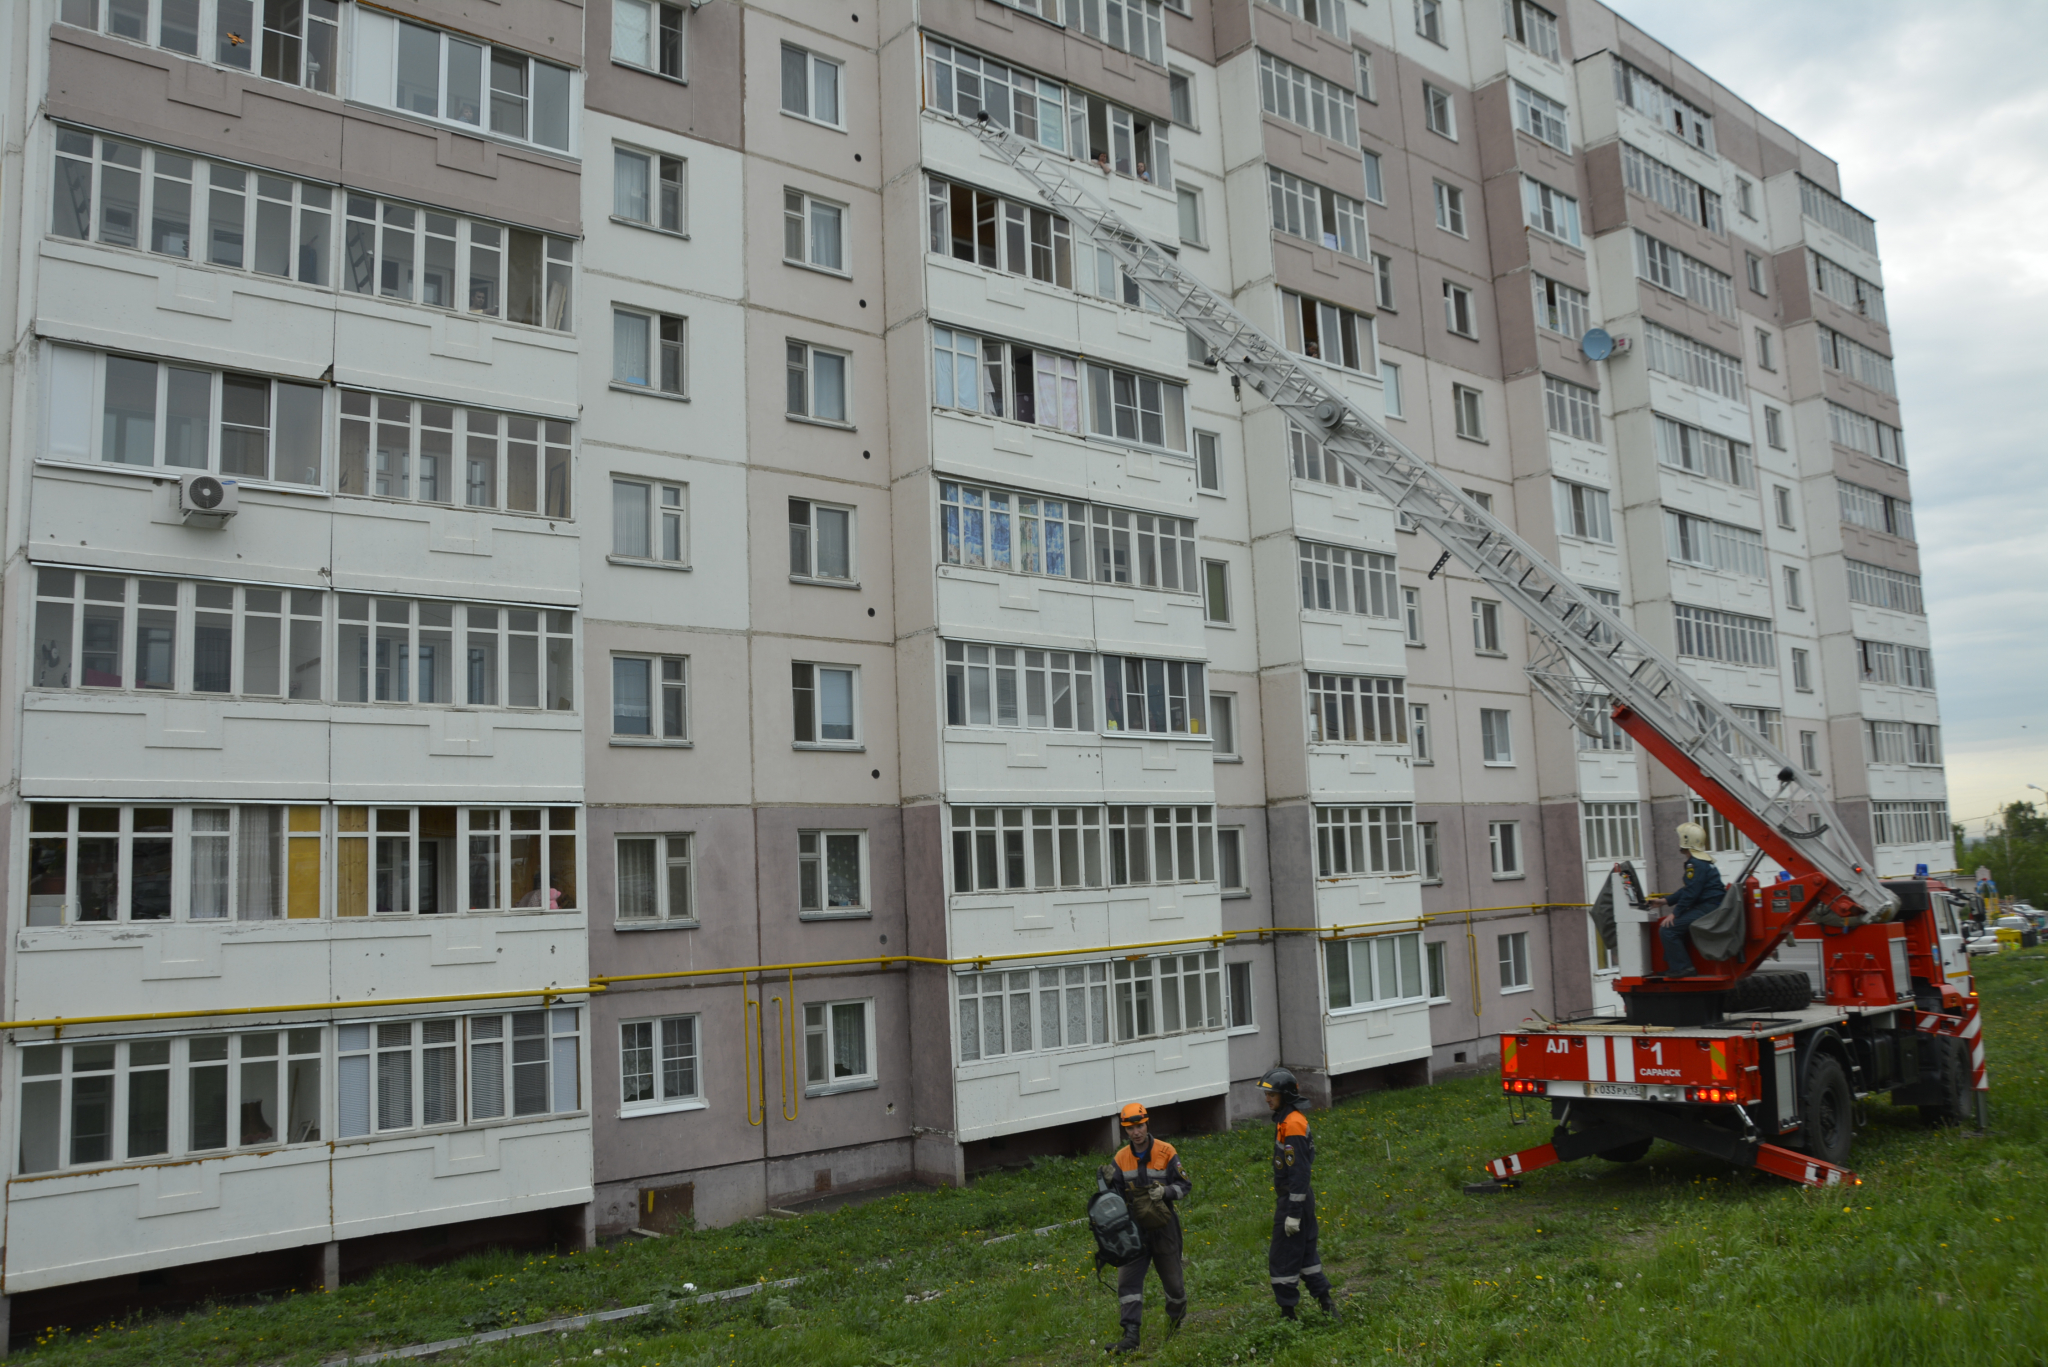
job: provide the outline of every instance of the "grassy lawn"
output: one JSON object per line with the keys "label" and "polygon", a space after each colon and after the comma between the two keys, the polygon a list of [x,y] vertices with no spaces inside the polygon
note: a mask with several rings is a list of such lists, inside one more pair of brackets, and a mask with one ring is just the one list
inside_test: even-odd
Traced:
{"label": "grassy lawn", "polygon": [[[1143,1361],[1162,1363],[1697,1364],[1878,1365],[2048,1362],[2048,949],[2004,953],[1982,964],[1994,1129],[1986,1138],[1924,1127],[1912,1112],[1872,1102],[1852,1160],[1865,1181],[1847,1193],[1800,1190],[1660,1144],[1633,1166],[1588,1160],[1535,1174],[1514,1194],[1472,1199],[1459,1191],[1488,1157],[1543,1141],[1548,1124],[1512,1129],[1495,1081],[1482,1078],[1360,1098],[1315,1115],[1323,1262],[1345,1301],[1347,1322],[1333,1329],[1310,1304],[1298,1325],[1277,1321],[1266,1279],[1270,1128],[1191,1138],[1181,1148],[1198,1190],[1184,1209],[1191,1311],[1187,1327],[1168,1340],[1155,1282],[1149,1282]],[[563,1337],[548,1335],[464,1350],[439,1361],[493,1367],[580,1361],[643,1367],[779,1364],[862,1367],[1092,1360],[1115,1334],[1115,1296],[1096,1287],[1084,1228],[983,1246],[983,1238],[1075,1218],[1092,1188],[1093,1160],[1071,1160],[795,1221],[758,1222],[565,1257],[486,1255],[433,1270],[393,1269],[340,1291],[62,1334],[25,1355],[42,1365],[298,1363],[683,1294],[802,1274],[803,1285],[717,1306],[690,1306]]]}

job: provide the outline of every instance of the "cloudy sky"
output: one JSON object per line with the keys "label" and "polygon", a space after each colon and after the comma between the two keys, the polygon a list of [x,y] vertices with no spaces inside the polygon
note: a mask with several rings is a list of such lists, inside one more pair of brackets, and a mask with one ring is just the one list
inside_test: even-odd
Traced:
{"label": "cloudy sky", "polygon": [[1970,824],[2016,799],[2048,800],[2025,785],[2048,787],[2048,61],[2048,4],[1949,0],[1937,5],[1879,0],[1607,0],[1614,8],[1840,164],[1844,197],[1877,221],[1943,718],[1951,815]]}

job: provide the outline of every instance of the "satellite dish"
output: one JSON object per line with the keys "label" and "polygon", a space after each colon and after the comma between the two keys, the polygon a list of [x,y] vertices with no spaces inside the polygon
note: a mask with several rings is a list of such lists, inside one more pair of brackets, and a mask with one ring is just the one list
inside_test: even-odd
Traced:
{"label": "satellite dish", "polygon": [[1587,331],[1581,340],[1581,351],[1589,360],[1600,361],[1608,358],[1615,350],[1614,340],[1606,330],[1596,327]]}

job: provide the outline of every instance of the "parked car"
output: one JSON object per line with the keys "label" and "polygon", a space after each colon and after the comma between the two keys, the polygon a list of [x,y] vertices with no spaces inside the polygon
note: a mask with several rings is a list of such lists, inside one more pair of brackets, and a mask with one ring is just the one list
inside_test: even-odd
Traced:
{"label": "parked car", "polygon": [[1994,932],[1973,922],[1966,922],[1964,928],[1965,941],[1964,946],[1965,953],[1969,955],[1988,955],[2000,952],[2001,946]]}

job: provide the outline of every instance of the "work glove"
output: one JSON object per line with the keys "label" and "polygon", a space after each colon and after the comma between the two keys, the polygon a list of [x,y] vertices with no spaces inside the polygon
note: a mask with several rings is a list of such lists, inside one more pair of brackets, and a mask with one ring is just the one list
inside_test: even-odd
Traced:
{"label": "work glove", "polygon": [[1301,1218],[1289,1215],[1284,1221],[1283,1226],[1284,1234],[1289,1237],[1297,1236],[1301,1228]]}
{"label": "work glove", "polygon": [[1098,1170],[1098,1178],[1105,1183],[1113,1183],[1117,1173],[1116,1167],[1112,1164],[1101,1164]]}

